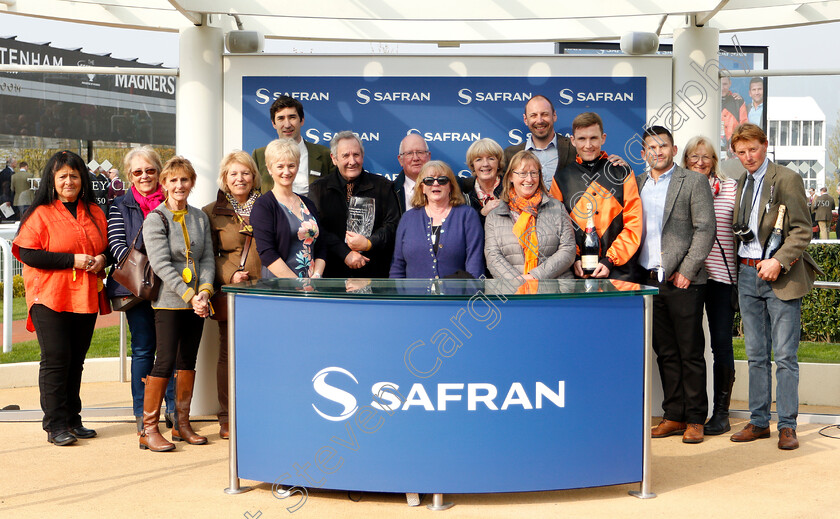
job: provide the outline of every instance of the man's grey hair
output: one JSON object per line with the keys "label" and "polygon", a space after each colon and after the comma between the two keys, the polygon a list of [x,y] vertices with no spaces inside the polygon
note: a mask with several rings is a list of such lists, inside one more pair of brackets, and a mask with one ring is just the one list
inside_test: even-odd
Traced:
{"label": "man's grey hair", "polygon": [[403,144],[406,139],[411,135],[416,135],[423,140],[423,141],[425,145],[425,151],[429,151],[429,148],[428,143],[420,134],[412,133],[408,133],[400,142],[398,152],[399,155],[402,155],[403,151]]}
{"label": "man's grey hair", "polygon": [[362,143],[358,136],[351,131],[347,130],[345,131],[341,131],[335,134],[332,139],[330,143],[330,151],[333,156],[337,156],[337,148],[338,144],[341,140],[348,139],[352,139],[356,140],[361,150],[362,154],[364,154],[364,148]]}

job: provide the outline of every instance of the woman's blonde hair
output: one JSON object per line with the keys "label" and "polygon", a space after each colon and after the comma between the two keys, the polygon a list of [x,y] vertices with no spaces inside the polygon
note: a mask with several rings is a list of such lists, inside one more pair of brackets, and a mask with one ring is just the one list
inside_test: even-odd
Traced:
{"label": "woman's blonde hair", "polygon": [[454,206],[461,205],[465,203],[461,190],[452,170],[444,161],[432,160],[423,165],[418,175],[416,185],[410,203],[412,207],[422,207],[427,204],[427,200],[423,188],[422,180],[428,176],[444,176],[448,178],[450,182],[449,206]]}
{"label": "woman's blonde hair", "polygon": [[513,171],[519,168],[522,163],[528,161],[535,162],[538,174],[539,190],[544,194],[548,194],[542,176],[542,167],[540,161],[534,153],[528,150],[523,150],[516,153],[511,159],[502,181],[503,188],[500,195],[501,200],[507,203],[510,199],[509,192],[512,186],[511,176]]}
{"label": "woman's blonde hair", "polygon": [[712,162],[710,174],[716,176],[718,179],[723,180],[727,178],[719,169],[719,160],[717,152],[715,148],[708,139],[702,136],[694,136],[685,146],[682,160],[683,168],[690,169],[689,160],[689,156],[695,152],[699,146],[704,146],[708,149],[712,156]]}
{"label": "woman's blonde hair", "polygon": [[272,141],[268,144],[265,150],[266,167],[270,170],[273,163],[282,158],[292,158],[299,166],[300,160],[300,150],[297,142],[289,138],[280,138]]}
{"label": "woman's blonde hair", "polygon": [[498,168],[501,169],[504,158],[504,152],[500,145],[492,139],[488,138],[483,138],[472,143],[467,151],[466,158],[467,165],[475,177],[475,171],[472,163],[478,158],[482,156],[492,156],[496,158],[498,162]]}
{"label": "woman's blonde hair", "polygon": [[217,181],[219,188],[226,193],[231,193],[227,184],[227,176],[229,171],[233,164],[240,164],[247,167],[250,171],[253,177],[253,183],[252,190],[259,190],[261,183],[261,176],[255,162],[249,154],[241,150],[234,150],[225,156],[221,162],[219,175]]}
{"label": "woman's blonde hair", "polygon": [[190,161],[182,156],[175,155],[165,163],[160,173],[159,180],[160,184],[165,184],[166,179],[170,176],[177,173],[186,173],[192,182],[194,187],[197,177],[196,173]]}
{"label": "woman's blonde hair", "polygon": [[123,169],[126,173],[127,178],[130,180],[132,177],[130,170],[130,164],[133,159],[137,157],[145,158],[157,171],[159,175],[162,170],[162,162],[158,153],[151,146],[145,145],[131,149],[124,157],[123,162]]}

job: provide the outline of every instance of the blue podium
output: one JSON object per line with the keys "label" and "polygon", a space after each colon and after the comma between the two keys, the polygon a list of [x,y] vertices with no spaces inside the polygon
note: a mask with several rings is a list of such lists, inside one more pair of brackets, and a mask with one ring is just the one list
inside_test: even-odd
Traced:
{"label": "blue podium", "polygon": [[[225,287],[231,309],[230,344],[231,386],[231,490],[239,489],[239,478],[271,483],[286,496],[313,487],[356,491],[442,493],[515,492],[564,489],[640,482],[640,497],[651,497],[647,469],[649,457],[650,301],[654,288],[610,280],[549,280],[517,285],[505,280],[293,280],[275,279]],[[592,423],[622,424],[608,436],[592,432]]]}

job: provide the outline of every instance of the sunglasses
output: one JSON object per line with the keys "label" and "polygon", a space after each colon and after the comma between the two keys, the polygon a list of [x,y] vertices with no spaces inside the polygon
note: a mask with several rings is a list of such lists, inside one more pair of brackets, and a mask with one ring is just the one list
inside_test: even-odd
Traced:
{"label": "sunglasses", "polygon": [[427,186],[431,186],[435,184],[436,181],[439,186],[444,186],[449,184],[450,180],[447,176],[442,176],[440,177],[425,177],[422,181],[423,184]]}
{"label": "sunglasses", "polygon": [[145,170],[141,169],[139,169],[131,171],[131,174],[136,177],[142,176],[144,172],[148,175],[152,176],[158,173],[157,169],[153,168],[146,168]]}

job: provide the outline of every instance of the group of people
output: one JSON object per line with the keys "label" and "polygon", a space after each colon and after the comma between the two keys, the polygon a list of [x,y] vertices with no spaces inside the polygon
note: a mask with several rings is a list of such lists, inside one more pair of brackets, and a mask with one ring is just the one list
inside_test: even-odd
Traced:
{"label": "group of people", "polygon": [[[197,176],[188,159],[177,156],[163,164],[153,148],[133,148],[123,160],[132,187],[110,205],[108,217],[96,206],[82,158],[68,151],[57,153],[46,166],[42,181],[14,242],[14,253],[23,262],[29,315],[42,347],[40,386],[47,440],[61,446],[97,434],[81,425],[79,389],[83,359],[91,340],[106,265],[120,262],[132,248],[144,252],[163,285],[154,301],[139,300],[112,278],[105,283],[106,295],[124,308],[132,335],[132,394],[140,447],[158,452],[175,449],[159,432],[160,406],[166,400],[165,420],[174,440],[203,445],[208,439],[192,431],[189,418],[197,355],[204,321],[225,303],[210,301],[221,285],[263,278],[391,278],[497,277],[521,282],[555,278],[608,278],[654,285],[653,340],[664,391],[664,421],[651,431],[654,438],[682,434],[686,444],[730,430],[728,411],[734,373],[732,346],[733,290],[739,291],[749,360],[751,423],[731,440],[744,441],[769,436],[770,350],[775,351],[778,368],[780,448],[795,448],[799,301],[812,283],[816,267],[804,251],[810,238],[802,177],[766,160],[767,138],[755,124],[742,124],[732,132],[732,148],[747,171],[736,181],[720,174],[715,146],[702,136],[689,141],[678,167],[672,133],[660,126],[645,128],[642,154],[649,171],[636,178],[624,160],[603,150],[607,137],[600,116],[589,111],[574,118],[570,139],[555,132],[556,111],[548,98],[536,95],[527,102],[522,119],[531,132],[525,143],[505,149],[491,139],[476,140],[465,153],[472,179],[458,179],[446,163],[432,159],[428,144],[416,133],[401,141],[397,159],[402,169],[394,182],[365,170],[363,142],[351,131],[336,132],[329,149],[301,140],[305,110],[298,100],[280,95],[271,106],[270,117],[279,138],[249,154],[234,150],[220,162],[217,200],[200,210],[187,204]],[[220,437],[228,437],[227,322],[218,315],[222,342],[217,367]],[[704,306],[709,317],[714,363],[714,408],[708,423],[702,321]],[[783,244],[767,259],[763,247],[783,205]],[[349,225],[355,217],[367,225]]]}

